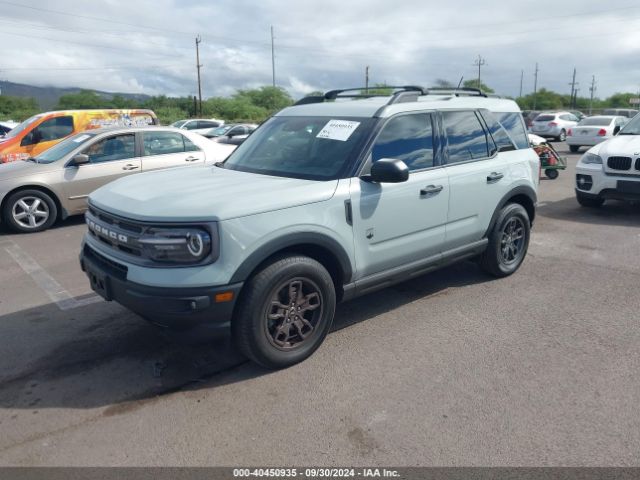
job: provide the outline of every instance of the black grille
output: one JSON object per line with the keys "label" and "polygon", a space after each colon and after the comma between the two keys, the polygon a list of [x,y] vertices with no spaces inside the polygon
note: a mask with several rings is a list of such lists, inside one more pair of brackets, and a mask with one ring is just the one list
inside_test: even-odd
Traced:
{"label": "black grille", "polygon": [[639,171],[640,171],[640,158],[639,158],[637,159],[636,160],[635,165],[635,169]]}
{"label": "black grille", "polygon": [[613,156],[608,158],[607,164],[610,169],[615,170],[630,170],[632,162],[632,159],[629,157],[623,157]]}
{"label": "black grille", "polygon": [[125,279],[128,271],[128,267],[117,262],[111,260],[98,252],[87,245],[85,245],[84,250],[85,255],[93,261],[98,263],[104,268],[110,271],[116,278]]}
{"label": "black grille", "polygon": [[130,220],[127,220],[90,207],[86,215],[87,222],[89,226],[89,234],[94,238],[104,244],[114,249],[130,255],[139,257],[142,256],[142,246],[138,241],[144,232],[145,227]]}

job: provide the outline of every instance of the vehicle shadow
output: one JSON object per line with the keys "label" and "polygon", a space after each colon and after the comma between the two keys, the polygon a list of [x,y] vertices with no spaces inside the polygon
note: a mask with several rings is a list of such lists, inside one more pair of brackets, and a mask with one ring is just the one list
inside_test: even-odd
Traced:
{"label": "vehicle shadow", "polygon": [[558,201],[545,203],[537,207],[537,216],[573,222],[601,225],[640,227],[640,204],[632,204],[625,202],[609,200],[600,208],[586,208],[579,205],[574,197],[570,197]]}
{"label": "vehicle shadow", "polygon": [[[49,408],[69,408],[84,409],[107,407],[103,415],[115,414],[155,400],[160,396],[178,391],[208,389],[270,374],[268,370],[248,362],[232,345],[228,337],[196,343],[189,339],[167,335],[117,304],[101,302],[63,312],[53,304],[0,316],[0,355],[3,359],[3,368],[0,374],[0,409],[20,409],[36,411]],[[339,305],[333,331],[349,327],[416,300],[447,293],[449,288],[491,281],[474,263],[465,262]]]}

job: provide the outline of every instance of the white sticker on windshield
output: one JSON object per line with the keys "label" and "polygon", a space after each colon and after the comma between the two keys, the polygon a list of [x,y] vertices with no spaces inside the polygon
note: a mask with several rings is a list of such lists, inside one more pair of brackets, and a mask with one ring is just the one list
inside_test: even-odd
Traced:
{"label": "white sticker on windshield", "polygon": [[73,142],[80,143],[87,139],[91,137],[90,135],[82,135],[72,140],[75,141]]}
{"label": "white sticker on windshield", "polygon": [[333,140],[346,141],[360,124],[359,122],[331,119],[318,134],[317,138],[331,139]]}

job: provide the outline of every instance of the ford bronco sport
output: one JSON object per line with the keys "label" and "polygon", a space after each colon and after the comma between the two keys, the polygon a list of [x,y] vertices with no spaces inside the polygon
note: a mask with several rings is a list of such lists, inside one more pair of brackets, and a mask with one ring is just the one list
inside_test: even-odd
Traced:
{"label": "ford bronco sport", "polygon": [[482,268],[495,277],[509,276],[519,268],[526,254],[535,210],[540,161],[529,145],[518,106],[511,100],[485,97],[479,90],[438,91],[409,86],[396,88],[391,96],[367,96],[355,89],[332,91],[318,97],[307,97],[264,122],[226,161],[208,169],[176,169],[117,180],[90,195],[87,225],[80,260],[94,290],[108,300],[114,300],[160,326],[185,329],[201,325],[229,330],[241,351],[256,362],[270,368],[283,368],[305,359],[317,349],[330,329],[337,303],[413,277],[463,259],[476,259]]}

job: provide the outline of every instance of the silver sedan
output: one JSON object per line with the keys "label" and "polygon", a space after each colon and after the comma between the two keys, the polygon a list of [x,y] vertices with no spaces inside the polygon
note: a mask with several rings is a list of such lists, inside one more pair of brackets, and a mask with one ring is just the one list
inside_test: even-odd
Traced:
{"label": "silver sedan", "polygon": [[571,152],[577,153],[582,146],[593,146],[609,139],[618,134],[621,128],[627,123],[629,119],[621,116],[610,116],[602,115],[600,116],[587,117],[580,121],[577,126],[570,128],[567,133],[566,141],[569,146]]}
{"label": "silver sedan", "polygon": [[146,171],[183,166],[201,166],[223,160],[234,150],[235,146],[215,143],[197,134],[168,127],[136,127],[132,128],[113,128],[93,130],[72,136],[33,158],[0,166],[0,196],[2,219],[12,230],[20,232],[35,232],[45,230],[52,226],[56,220],[83,213],[87,207],[87,198],[92,191],[120,177]]}

